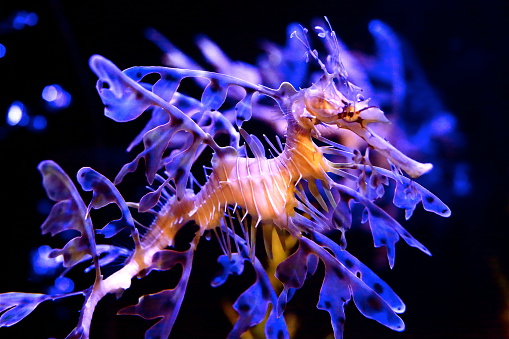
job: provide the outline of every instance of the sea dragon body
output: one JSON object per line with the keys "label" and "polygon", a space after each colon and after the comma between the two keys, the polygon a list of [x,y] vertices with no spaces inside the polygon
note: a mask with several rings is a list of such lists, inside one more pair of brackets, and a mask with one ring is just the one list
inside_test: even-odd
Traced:
{"label": "sea dragon body", "polygon": [[[184,266],[179,284],[173,289],[141,297],[138,304],[122,309],[118,314],[135,314],[147,319],[162,318],[145,333],[147,338],[168,338],[183,299],[191,270],[193,254],[200,238],[207,231],[216,232],[224,254],[219,260],[224,272],[212,282],[213,286],[221,285],[229,275],[242,273],[244,261],[250,261],[256,273],[256,282],[239,297],[234,305],[240,317],[229,335],[234,339],[266,317],[269,302],[273,305],[265,326],[265,335],[270,338],[289,338],[283,315],[285,305],[308,276],[314,274],[319,259],[325,264],[325,276],[318,307],[330,313],[335,336],[341,339],[344,320],[344,307],[352,297],[361,313],[395,330],[403,330],[404,324],[397,314],[404,311],[404,304],[389,286],[357,259],[347,252],[344,234],[351,226],[351,201],[358,202],[365,207],[364,221],[369,221],[376,247],[386,246],[390,267],[394,265],[395,245],[399,238],[429,254],[428,250],[372,201],[383,195],[388,177],[396,181],[394,204],[411,214],[416,204],[422,201],[424,208],[446,217],[451,212],[437,197],[401,174],[402,170],[414,179],[432,169],[431,165],[412,160],[374,132],[368,124],[388,122],[381,110],[362,98],[359,89],[349,83],[337,53],[335,33],[318,28],[332,52],[325,65],[314,50],[308,49],[321,68],[323,76],[309,88],[296,90],[289,82],[273,89],[226,75],[198,70],[158,67],[134,67],[123,72],[107,59],[96,55],[91,58],[90,65],[99,78],[97,88],[105,106],[105,114],[116,121],[123,122],[135,119],[151,106],[153,115],[143,133],[132,145],[143,141],[144,149],[133,161],[124,166],[113,183],[90,167],[78,171],[78,180],[84,190],[93,192],[92,202],[86,206],[69,177],[53,161],[45,161],[39,166],[48,195],[57,203],[42,228],[44,233],[56,234],[67,229],[79,230],[81,236],[74,238],[62,249],[54,250],[53,256],[63,255],[65,267],[70,267],[91,258],[96,273],[93,285],[87,290],[55,296],[20,293],[4,294],[0,304],[0,311],[7,309],[0,319],[0,325],[9,326],[20,320],[42,301],[80,294],[86,295],[78,325],[68,338],[88,338],[94,309],[99,301],[108,293],[120,294],[130,287],[132,278],[146,276],[153,270],[167,270],[178,264]],[[251,118],[254,93],[272,98],[278,104],[287,124],[285,144],[267,158],[261,141],[241,128],[242,121]],[[297,239],[300,247],[277,266],[276,277],[283,283],[283,291],[277,295],[255,254],[256,230],[261,227],[267,240],[266,230],[274,228]],[[156,178],[163,184],[145,196],[138,203],[126,203],[115,186],[127,173],[135,171],[141,158],[146,162],[146,176],[151,185]],[[323,137],[320,131],[324,127],[330,129],[346,129],[355,133],[389,161],[391,170],[373,166],[368,157]],[[115,248],[96,244],[94,231],[110,239],[126,227],[129,231],[135,247],[121,268],[106,278],[101,273],[101,267],[120,255]],[[205,183],[196,191],[190,184],[191,167],[206,146],[213,150],[212,167]],[[96,231],[91,224],[90,211],[115,202],[123,216]],[[200,102],[177,92],[180,81],[187,77],[209,79]],[[181,252],[173,250],[178,232],[190,221],[199,226],[188,250]],[[243,88],[245,95],[235,106],[233,118],[219,113],[231,88]],[[128,208],[154,213],[155,217],[147,232],[141,236]],[[343,238],[339,246],[323,235],[332,230],[340,230]],[[213,137],[223,132],[231,138],[229,146],[219,146]],[[161,76],[155,84],[142,84],[142,79],[153,72]],[[357,187],[339,184],[337,177],[353,180]],[[249,156],[245,147],[239,147],[239,132],[253,156]],[[271,258],[270,240],[265,242],[267,253]],[[167,158],[163,154],[166,149],[172,150]],[[184,131],[183,140],[175,137]],[[164,169],[163,175],[155,174]]]}
{"label": "sea dragon body", "polygon": [[[297,237],[302,236],[302,232],[313,231],[299,229],[290,221],[298,204],[295,194],[295,189],[300,180],[311,182],[318,180],[334,185],[327,173],[334,171],[329,161],[325,158],[322,150],[312,141],[313,132],[317,133],[315,126],[320,123],[336,124],[355,131],[369,142],[375,143],[388,157],[415,176],[419,176],[431,169],[430,164],[421,164],[407,157],[371,131],[365,130],[368,122],[388,122],[377,107],[367,107],[376,112],[354,111],[349,116],[344,113],[348,109],[329,107],[332,100],[347,102],[346,107],[353,107],[354,103],[349,102],[340,92],[336,92],[337,97],[321,103],[322,108],[325,104],[332,113],[317,115],[316,96],[312,96],[311,103],[305,101],[309,96],[307,92],[299,93],[286,82],[277,92],[287,94],[291,92],[295,93],[286,101],[290,102],[291,112],[285,115],[288,123],[285,147],[279,156],[268,159],[261,155],[254,144],[250,145],[256,157],[252,158],[239,156],[234,147],[217,148],[212,160],[212,171],[207,181],[197,194],[188,189],[180,200],[175,196],[169,199],[157,214],[148,232],[124,267],[106,279],[99,282],[92,292],[89,305],[84,308],[84,313],[90,313],[90,320],[95,306],[92,300],[99,300],[105,295],[129,288],[131,279],[153,265],[153,255],[169,246],[173,246],[175,237],[181,227],[193,220],[198,226],[200,235],[221,226],[220,220],[224,218],[228,206],[236,206],[241,208],[259,223],[273,224]],[[316,92],[315,88],[307,90]]]}

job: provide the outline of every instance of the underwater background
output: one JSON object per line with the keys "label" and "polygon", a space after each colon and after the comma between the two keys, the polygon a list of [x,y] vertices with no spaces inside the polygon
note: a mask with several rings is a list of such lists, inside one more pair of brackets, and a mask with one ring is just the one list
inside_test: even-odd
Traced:
{"label": "underwater background", "polygon": [[[399,245],[396,266],[392,271],[375,256],[367,234],[358,234],[360,247],[353,239],[349,248],[388,283],[406,303],[408,309],[402,316],[406,324],[404,333],[394,332],[363,317],[350,305],[346,312],[345,338],[509,338],[509,209],[508,176],[509,54],[509,2],[500,0],[448,1],[260,1],[247,3],[202,1],[185,2],[167,1],[0,1],[0,173],[3,180],[1,199],[0,292],[16,291],[39,292],[51,285],[51,279],[32,271],[33,251],[49,241],[49,236],[41,237],[39,228],[51,206],[42,186],[36,164],[45,159],[55,160],[72,176],[81,166],[90,166],[112,179],[122,165],[132,158],[124,150],[142,125],[134,122],[122,127],[103,116],[103,107],[95,88],[96,79],[87,64],[91,54],[100,54],[113,61],[122,69],[135,65],[161,65],[163,52],[144,36],[147,27],[155,28],[191,57],[201,60],[194,38],[199,34],[205,34],[219,45],[231,59],[255,64],[261,52],[260,44],[264,39],[284,45],[287,25],[295,21],[309,27],[313,19],[327,15],[337,34],[351,50],[363,55],[374,55],[374,43],[368,29],[370,21],[378,19],[390,26],[405,45],[408,64],[417,63],[426,76],[409,83],[401,110],[421,115],[404,115],[403,123],[422,152],[420,160],[433,162],[435,169],[419,181],[449,205],[453,216],[445,219],[416,210],[414,217],[403,225],[434,254],[429,257],[409,247]],[[186,297],[170,338],[224,338],[231,326],[221,307],[243,288],[230,283],[216,289],[210,288],[210,281],[219,268],[214,260],[220,252],[216,242],[200,244]],[[0,329],[0,338],[37,338],[64,337],[74,326],[81,299],[42,304],[32,315],[13,327]],[[140,318],[114,315],[118,309],[136,300],[135,294],[118,302],[110,295],[97,311],[92,328],[92,338],[142,338],[148,323]],[[296,338],[324,338],[332,332],[328,316],[315,308],[319,278],[308,281],[292,303],[300,325]],[[168,284],[151,275],[143,284],[144,292],[153,292]],[[134,177],[122,185],[123,192],[142,193],[144,189]],[[427,114],[437,117],[426,131],[420,124]]]}

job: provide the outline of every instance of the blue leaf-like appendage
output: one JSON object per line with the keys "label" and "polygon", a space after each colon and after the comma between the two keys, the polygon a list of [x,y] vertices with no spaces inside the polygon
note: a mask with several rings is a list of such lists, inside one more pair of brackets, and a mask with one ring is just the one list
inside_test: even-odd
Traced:
{"label": "blue leaf-like appendage", "polygon": [[95,240],[94,229],[90,219],[86,218],[87,214],[87,209],[75,186],[67,174],[53,161],[44,161],[39,164],[39,170],[43,176],[43,184],[50,199],[57,201],[41,228],[43,234],[49,233],[53,236],[58,233],[68,230],[75,230],[80,232],[80,236],[75,237],[68,242],[62,250],[54,250],[50,255],[54,257],[59,255],[63,255],[64,261],[64,266],[70,267],[81,261],[86,255],[97,256]]}
{"label": "blue leaf-like appendage", "polygon": [[238,297],[233,306],[239,315],[238,319],[227,337],[231,339],[238,338],[250,328],[262,322],[265,318],[269,303],[271,303],[272,307],[265,324],[265,337],[271,339],[290,338],[285,320],[278,312],[277,308],[278,302],[278,298],[276,294],[265,269],[256,257],[252,258],[249,255],[249,251],[244,240],[237,235],[232,235],[240,248],[241,253],[233,253],[230,258],[226,255],[219,256],[218,261],[222,267],[221,272],[212,280],[211,285],[215,287],[222,285],[231,274],[241,275],[244,269],[244,261],[250,261],[256,273],[256,280],[251,286]]}
{"label": "blue leaf-like appendage", "polygon": [[278,315],[276,307],[277,303],[277,297],[272,286],[265,270],[256,257],[255,257],[252,263],[256,273],[256,280],[250,287],[239,296],[233,306],[239,315],[239,317],[228,336],[229,339],[239,338],[241,334],[245,332],[250,328],[258,324],[264,320],[267,312],[268,304],[271,303],[272,307],[265,325],[265,336],[269,339],[285,339],[290,338],[284,317]]}
{"label": "blue leaf-like appendage", "polygon": [[120,310],[117,314],[124,315],[137,315],[145,319],[151,319],[162,318],[149,328],[145,334],[145,338],[150,339],[157,339],[168,338],[179,311],[185,294],[191,271],[193,255],[195,249],[193,244],[190,249],[184,252],[179,252],[171,250],[163,250],[158,252],[154,255],[151,267],[140,273],[140,277],[149,274],[151,270],[169,270],[177,264],[181,264],[183,268],[182,275],[176,287],[173,289],[164,290],[156,293],[142,296],[136,305],[126,307]]}
{"label": "blue leaf-like appendage", "polygon": [[240,101],[239,101],[235,107],[236,123],[237,126],[240,127],[244,121],[247,121],[251,119],[252,113],[252,104],[253,96],[255,92],[247,90],[246,89],[246,94],[244,98]]}
{"label": "blue leaf-like appendage", "polygon": [[349,271],[364,282],[369,287],[374,291],[397,313],[403,313],[406,307],[401,299],[396,294],[389,285],[380,278],[370,269],[351,254],[343,249],[330,239],[321,233],[315,232],[313,235],[316,243],[332,251],[337,260]]}
{"label": "blue leaf-like appendage", "polygon": [[33,293],[23,293],[12,292],[0,294],[0,327],[8,327],[15,324],[20,321],[32,312],[41,302],[52,299],[49,295]]}
{"label": "blue leaf-like appendage", "polygon": [[[110,61],[100,56],[96,55],[90,58],[90,66],[99,78],[97,85],[97,89],[105,106],[105,115],[116,121],[122,122],[134,120],[151,106],[154,113],[146,128],[143,137],[138,136],[131,145],[130,149],[142,139],[145,149],[133,161],[123,166],[113,183],[118,184],[126,174],[136,170],[141,159],[146,159],[146,175],[149,183],[153,182],[156,172],[164,167],[169,173],[169,177],[175,180],[177,187],[177,197],[182,197],[189,177],[190,167],[202,151],[201,143],[207,143],[214,147],[213,136],[217,133],[230,133],[230,143],[238,142],[238,134],[231,124],[250,118],[251,99],[254,91],[273,96],[277,93],[265,87],[257,85],[226,75],[204,71],[159,67],[133,67],[122,72]],[[216,131],[213,127],[210,132],[192,120],[192,114],[201,114],[219,109],[226,100],[228,89],[233,85],[244,88],[247,94],[240,104],[236,118],[227,123],[224,118],[213,118],[220,128]],[[181,80],[187,77],[209,78],[209,84],[203,92],[201,104],[197,104],[194,100],[186,100],[185,96],[177,92]],[[188,133],[186,140],[182,143],[173,144],[172,139],[180,130]],[[148,74],[158,74],[161,78],[151,85],[140,82]],[[193,109],[185,112],[175,106],[183,101]],[[168,158],[162,158],[166,149],[173,150]],[[165,112],[169,118],[165,119],[161,110]],[[152,206],[146,205],[145,210]]]}
{"label": "blue leaf-like appendage", "polygon": [[[325,275],[317,307],[330,313],[334,333],[336,338],[342,338],[344,319],[344,308],[352,296],[357,307],[364,316],[373,319],[394,330],[400,331],[404,330],[404,323],[396,313],[404,312],[404,304],[384,282],[352,256],[343,251],[336,245],[331,245],[330,240],[326,240],[325,236],[315,233],[318,239],[326,242],[326,247],[333,247],[334,256],[317,243],[310,239],[304,237],[300,239],[301,264],[305,266],[305,261],[309,255],[313,254],[319,257],[325,265]],[[363,281],[363,274],[367,274]]]}
{"label": "blue leaf-like appendage", "polygon": [[234,274],[241,275],[244,269],[244,263],[245,259],[238,253],[233,253],[230,260],[227,255],[220,255],[217,261],[221,264],[222,268],[221,273],[216,276],[211,283],[211,286],[216,287],[221,285],[225,283],[229,275]]}
{"label": "blue leaf-like appendage", "polygon": [[284,288],[279,297],[277,305],[278,316],[282,316],[287,303],[291,300],[296,290],[301,288],[308,277],[314,274],[316,270],[318,262],[317,257],[304,251],[302,247],[299,247],[296,252],[295,252],[278,265],[276,272],[276,276],[283,284]]}
{"label": "blue leaf-like appendage", "polygon": [[[396,182],[396,189],[395,187],[393,202],[396,207],[405,209],[405,217],[407,220],[410,218],[418,203],[422,201],[423,207],[426,211],[432,212],[443,217],[448,217],[451,215],[451,211],[447,205],[441,201],[438,197],[416,182],[402,175],[386,169],[375,166],[372,168],[381,175],[391,178]],[[387,184],[387,182],[383,182],[383,184]]]}
{"label": "blue leaf-like appendage", "polygon": [[98,56],[93,56],[90,60],[90,66],[98,76],[99,80],[97,84],[97,89],[100,94],[102,100],[105,107],[105,115],[118,122],[127,122],[135,119],[145,111],[153,103],[150,97],[146,95],[140,94],[140,87],[138,83],[126,76],[123,76],[120,70],[112,63],[108,60]]}
{"label": "blue leaf-like appendage", "polygon": [[98,231],[99,234],[103,234],[107,238],[112,237],[126,227],[130,229],[133,235],[137,238],[137,233],[132,216],[124,199],[113,183],[101,174],[94,170],[88,167],[84,167],[78,171],[77,178],[84,191],[93,191],[92,201],[90,203],[90,208],[99,209],[111,203],[115,203],[120,209],[122,213],[122,217],[120,219],[109,222],[104,228]]}
{"label": "blue leaf-like appendage", "polygon": [[395,206],[405,209],[405,218],[409,220],[417,204],[422,201],[423,207],[426,211],[433,212],[441,216],[446,217],[451,216],[451,211],[439,198],[417,183],[407,178],[403,177],[399,180],[396,180],[396,188],[394,194],[394,198],[393,202]]}
{"label": "blue leaf-like appendage", "polygon": [[209,84],[204,90],[202,96],[201,101],[204,107],[209,110],[218,110],[222,106],[226,99],[228,88],[230,84],[225,82],[214,80],[216,79],[211,79]]}

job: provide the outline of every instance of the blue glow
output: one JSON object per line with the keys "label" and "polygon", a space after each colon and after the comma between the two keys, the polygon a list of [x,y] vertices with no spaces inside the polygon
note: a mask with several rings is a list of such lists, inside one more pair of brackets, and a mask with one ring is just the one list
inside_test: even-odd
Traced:
{"label": "blue glow", "polygon": [[4,57],[6,53],[6,49],[4,45],[0,43],[0,58]]}
{"label": "blue glow", "polygon": [[460,163],[455,167],[454,176],[454,190],[457,195],[461,196],[465,196],[469,194],[471,190],[471,184],[469,174],[469,166],[464,163]]}
{"label": "blue glow", "polygon": [[31,127],[35,130],[44,130],[47,126],[47,119],[43,116],[39,115],[32,118]]}
{"label": "blue glow", "polygon": [[58,84],[51,85],[45,86],[42,92],[42,97],[47,103],[50,108],[55,109],[62,109],[68,107],[71,101],[71,95],[66,91]]}
{"label": "blue glow", "polygon": [[43,245],[38,248],[32,251],[31,255],[32,267],[33,272],[37,275],[42,276],[49,276],[53,275],[57,267],[59,267],[62,262],[62,257],[50,258],[49,255],[52,249],[49,245]]}
{"label": "blue glow", "polygon": [[457,120],[453,115],[447,112],[441,112],[441,114],[437,116],[432,120],[431,125],[432,132],[436,135],[442,136],[454,132],[456,128]]}
{"label": "blue glow", "polygon": [[36,25],[38,21],[38,17],[36,13],[24,11],[21,11],[17,12],[12,22],[12,27],[15,29],[20,30],[24,28],[26,26],[34,26]]}
{"label": "blue glow", "polygon": [[44,215],[46,215],[50,213],[52,206],[51,202],[47,199],[39,199],[36,204],[37,211],[41,214]]}
{"label": "blue glow", "polygon": [[25,106],[22,102],[18,101],[14,101],[11,105],[8,110],[6,119],[7,123],[11,126],[19,125],[20,126],[26,126],[29,122],[30,119],[26,111],[26,107]]}
{"label": "blue glow", "polygon": [[55,281],[55,282],[54,286],[50,287],[49,292],[50,295],[56,295],[70,292],[74,290],[74,283],[70,278],[64,277],[58,277]]}
{"label": "blue glow", "polygon": [[58,96],[58,85],[51,85],[45,87],[42,92],[42,98],[48,102],[56,100]]}

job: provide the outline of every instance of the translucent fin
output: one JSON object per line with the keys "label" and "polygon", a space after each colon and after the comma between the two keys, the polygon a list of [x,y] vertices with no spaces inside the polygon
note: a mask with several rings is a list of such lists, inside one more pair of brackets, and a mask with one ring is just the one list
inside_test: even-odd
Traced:
{"label": "translucent fin", "polygon": [[377,167],[373,167],[383,175],[391,178],[396,181],[396,188],[394,194],[394,198],[393,202],[395,206],[405,209],[405,215],[406,219],[410,218],[417,204],[422,201],[423,206],[426,211],[433,212],[443,217],[448,217],[451,215],[451,211],[447,205],[441,201],[438,197],[422,186],[414,181],[401,175],[397,175],[391,171]]}
{"label": "translucent fin", "polygon": [[0,294],[0,327],[8,327],[13,325],[20,321],[30,314],[38,305],[44,301],[53,299],[51,296],[43,294],[31,293],[24,293],[11,292]]}
{"label": "translucent fin", "polygon": [[397,313],[403,313],[405,310],[405,306],[403,302],[390,287],[390,286],[381,279],[370,269],[347,251],[344,250],[334,242],[322,234],[315,232],[313,236],[314,236],[316,243],[331,250],[338,261],[349,271],[360,279],[376,293]]}
{"label": "translucent fin", "polygon": [[88,167],[84,167],[78,171],[77,178],[84,191],[93,191],[92,201],[90,203],[90,208],[98,209],[115,202],[121,211],[122,215],[120,219],[109,222],[104,228],[98,231],[99,234],[103,234],[106,238],[110,238],[125,228],[129,228],[134,238],[138,243],[138,233],[128,207],[124,199],[118,190],[109,179],[96,171]]}
{"label": "translucent fin", "polygon": [[[378,285],[369,286],[361,279],[363,271],[368,273],[368,269],[364,266],[357,266],[361,271],[355,273],[346,268],[339,260],[323,248],[313,241],[303,237],[300,242],[300,246],[307,255],[316,254],[325,265],[325,276],[320,295],[320,299],[317,308],[327,310],[330,314],[333,327],[336,338],[342,338],[344,319],[344,308],[352,296],[357,307],[362,314],[367,317],[373,319],[390,328],[397,331],[402,331],[404,328],[404,323],[389,304],[378,294],[376,290],[381,291]],[[371,282],[380,280],[375,275],[369,272],[366,281]],[[351,259],[347,257],[342,256],[342,259]],[[356,263],[352,264],[353,269]],[[403,311],[398,308],[398,312]],[[361,273],[359,277],[357,273]],[[394,299],[390,299],[392,303]]]}
{"label": "translucent fin", "polygon": [[204,90],[202,96],[201,101],[205,108],[211,110],[218,110],[222,106],[226,99],[227,93],[228,88],[230,84],[226,82],[219,81],[215,79],[211,79],[209,84]]}
{"label": "translucent fin", "polygon": [[239,296],[233,306],[239,315],[239,317],[227,338],[237,338],[250,328],[260,323],[265,318],[269,303],[272,303],[272,307],[265,325],[265,334],[266,338],[273,339],[289,338],[288,330],[284,318],[277,315],[277,311],[275,305],[277,305],[277,297],[275,293],[265,270],[257,258],[255,257],[252,263],[256,273],[256,280],[248,289]]}
{"label": "translucent fin", "polygon": [[160,318],[157,322],[148,329],[145,334],[145,338],[168,338],[179,311],[185,294],[191,271],[192,261],[194,250],[194,245],[187,252],[180,252],[169,250],[160,251],[155,254],[153,260],[153,265],[148,269],[141,273],[142,276],[148,274],[152,269],[161,270],[166,270],[170,269],[175,265],[180,263],[183,267],[182,275],[177,285],[174,289],[168,289],[152,294],[142,296],[136,305],[126,307],[120,310],[117,314],[124,315],[137,315],[145,319],[153,319]]}
{"label": "translucent fin", "polygon": [[43,183],[49,198],[57,202],[53,207],[45,222],[40,226],[43,234],[49,233],[53,236],[63,231],[70,230],[75,230],[79,232],[80,236],[74,237],[67,243],[63,249],[54,251],[49,255],[53,257],[63,255],[65,267],[70,267],[81,261],[86,255],[91,255],[96,263],[96,268],[98,269],[94,229],[91,220],[87,217],[87,209],[74,184],[66,173],[53,161],[48,160],[40,163],[38,168],[43,176]]}
{"label": "translucent fin", "polygon": [[352,198],[357,202],[365,206],[366,215],[369,221],[374,241],[375,247],[386,246],[387,250],[387,255],[391,269],[394,265],[395,257],[395,243],[399,240],[400,236],[411,246],[418,248],[426,254],[431,255],[428,249],[408,233],[401,225],[382,209],[365,197],[354,190],[345,186],[336,184],[335,187],[338,191]]}
{"label": "translucent fin", "polygon": [[222,268],[221,272],[215,277],[211,283],[211,286],[217,287],[223,284],[227,279],[229,275],[234,274],[239,275],[243,273],[244,267],[244,263],[245,259],[241,257],[238,253],[233,253],[230,260],[227,255],[222,255],[218,257],[218,262],[221,264]]}

